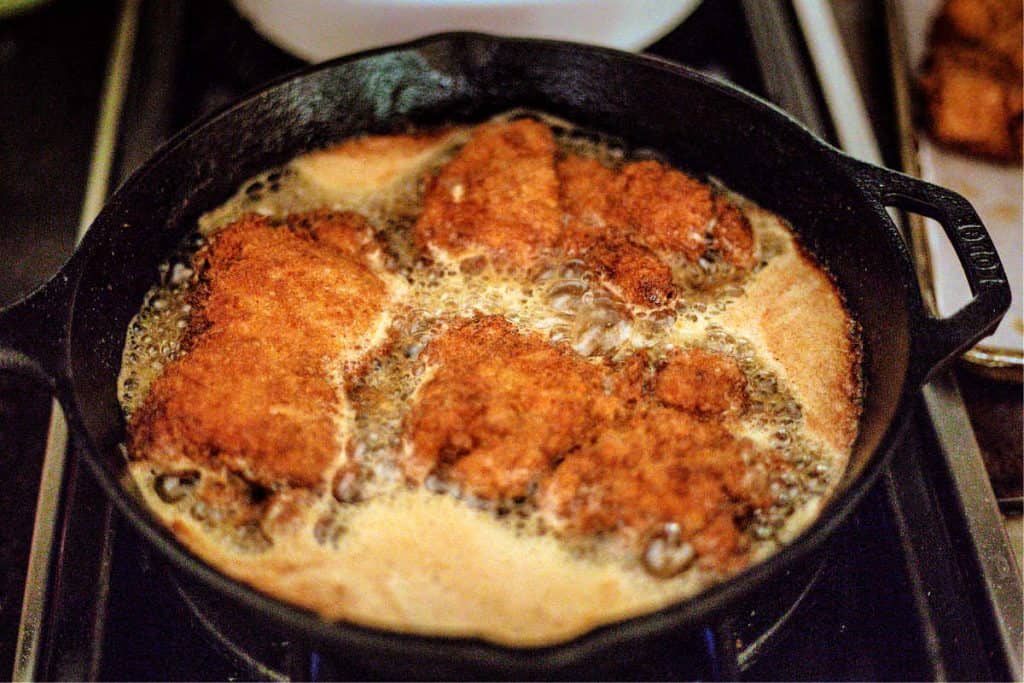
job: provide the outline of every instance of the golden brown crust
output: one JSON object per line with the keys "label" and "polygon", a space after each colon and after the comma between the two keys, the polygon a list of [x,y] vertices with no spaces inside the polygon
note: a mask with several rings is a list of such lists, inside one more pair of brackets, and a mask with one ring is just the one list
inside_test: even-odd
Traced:
{"label": "golden brown crust", "polygon": [[[734,361],[718,354],[696,350],[675,353],[658,371],[651,390],[646,385],[648,361],[644,354],[633,354],[617,368],[590,363],[533,335],[523,335],[501,317],[457,321],[423,352],[433,372],[419,392],[408,421],[407,436],[411,449],[403,467],[408,476],[421,483],[431,472],[486,500],[526,497],[539,484],[539,501],[566,534],[575,535],[616,532],[635,542],[646,537],[659,523],[681,523],[684,540],[693,542],[708,566],[721,568],[736,561],[743,548],[738,525],[755,500],[763,504],[763,492],[753,490],[746,474],[753,445],[732,436],[718,420],[743,408],[745,379]],[[698,419],[679,413],[674,408],[693,413]]]}
{"label": "golden brown crust", "polygon": [[671,268],[648,249],[624,239],[608,238],[593,242],[580,254],[586,263],[601,277],[610,282],[618,294],[628,302],[646,307],[657,307],[668,303],[676,295]]}
{"label": "golden brown crust", "polygon": [[129,450],[138,457],[175,463],[182,457],[213,468],[223,467],[265,487],[317,485],[338,448],[334,419],[341,398],[328,378],[333,360],[349,346],[363,344],[385,303],[387,291],[383,282],[369,270],[361,254],[372,245],[372,234],[357,215],[320,212],[290,219],[287,225],[275,228],[264,218],[249,215],[218,233],[194,259],[202,280],[191,300],[195,310],[186,333],[183,356],[171,363],[154,383],[142,406],[131,417]]}
{"label": "golden brown crust", "polygon": [[565,347],[551,345],[538,335],[522,335],[502,317],[494,316],[456,322],[427,346],[423,358],[434,370],[417,394],[406,424],[412,450],[402,467],[415,482],[433,472],[460,485],[476,496],[492,500],[525,496],[561,455],[574,448],[600,424],[614,417],[619,403],[604,390],[604,381],[610,374],[605,367],[585,361]]}
{"label": "golden brown crust", "polygon": [[716,220],[711,239],[712,247],[721,253],[725,261],[742,270],[750,270],[756,263],[755,243],[751,225],[746,217],[737,206],[722,196],[716,196],[714,201]]}
{"label": "golden brown crust", "polygon": [[638,543],[667,523],[678,523],[683,541],[691,542],[708,566],[718,568],[734,563],[746,548],[740,538],[740,527],[754,508],[768,504],[766,477],[760,475],[748,464],[756,450],[751,442],[734,437],[718,423],[697,420],[668,408],[650,407],[635,413],[629,420],[600,431],[593,443],[567,456],[538,492],[540,505],[572,534],[619,533]]}
{"label": "golden brown crust", "polygon": [[[407,309],[427,332],[387,313],[394,279],[359,217],[322,212],[290,217],[278,229],[251,215],[213,238],[194,264],[203,275],[180,361],[172,363],[132,418],[132,471],[150,505],[193,550],[231,576],[322,615],[400,631],[482,638],[520,646],[556,643],[603,623],[664,607],[764,556],[771,541],[755,541],[748,525],[776,524],[775,483],[795,469],[765,444],[760,398],[748,398],[747,377],[765,371],[798,399],[805,417],[792,426],[792,438],[822,442],[839,473],[857,426],[857,353],[842,302],[826,275],[799,251],[779,220],[652,161],[614,169],[572,154],[558,159],[544,124],[518,121],[484,127],[427,189],[434,214],[414,227],[417,246],[466,257],[443,287],[514,281],[515,296],[493,301],[481,295],[481,309],[504,311],[518,324],[462,306],[433,308],[433,297],[411,285]],[[735,268],[743,290],[707,307],[645,312],[616,302],[611,324],[623,340],[588,359],[538,333],[557,311],[560,339],[577,333],[566,321],[576,309],[554,307],[546,289],[524,276],[540,262],[572,255],[588,264],[572,272],[606,297],[605,287],[640,307],[661,306],[686,293],[671,272],[694,257],[720,258]],[[387,183],[429,163],[402,164],[400,152],[431,155],[440,143],[425,137],[353,140],[334,149],[349,176],[361,154]],[[671,526],[696,561],[692,570],[653,571],[646,553]],[[152,481],[159,473],[183,468],[203,471],[189,498],[168,501]],[[756,351],[741,361],[699,345],[724,348],[704,327],[712,322]],[[748,215],[757,227],[757,244],[765,232],[783,232],[764,267],[752,273],[757,247]],[[557,226],[528,207],[553,195]],[[482,511],[455,491],[503,504]],[[485,198],[492,189],[512,204],[510,213]],[[809,487],[803,514],[821,503]],[[413,266],[434,274],[443,268],[424,260]],[[516,272],[488,273],[486,260]],[[454,486],[436,496],[432,479]],[[332,382],[324,381],[327,357],[332,358]]]}
{"label": "golden brown crust", "polygon": [[616,185],[619,213],[632,228],[638,241],[656,252],[682,255],[689,261],[696,261],[707,249],[707,236],[714,213],[712,193],[709,186],[679,171],[655,161],[643,161],[626,164],[618,175]]}
{"label": "golden brown crust", "polygon": [[697,415],[710,416],[722,416],[740,413],[744,408],[747,401],[746,392],[746,379],[736,361],[729,356],[697,349],[672,353],[659,370],[655,378],[654,392],[658,399],[666,404]]}
{"label": "golden brown crust", "polygon": [[754,245],[750,227],[738,210],[724,197],[715,197],[708,185],[656,161],[630,162],[617,172],[592,159],[569,153],[556,160],[556,148],[550,127],[530,119],[488,124],[477,128],[471,140],[431,183],[413,236],[420,249],[438,248],[455,255],[480,249],[501,267],[530,268],[542,254],[556,249],[568,256],[581,258],[631,303],[647,306],[662,306],[675,295],[670,264],[682,260],[694,262],[712,248],[720,251],[727,262],[744,270],[754,265]]}
{"label": "golden brown crust", "polygon": [[566,224],[559,246],[569,256],[582,258],[598,275],[611,284],[626,301],[643,306],[659,306],[665,304],[675,293],[670,267],[641,242],[634,241],[632,230],[617,202],[618,178],[615,172],[593,159],[571,154],[558,161],[557,168],[560,185],[560,197]]}
{"label": "golden brown crust", "polygon": [[714,248],[731,265],[746,271],[755,264],[753,235],[749,224],[738,209],[724,197],[713,195],[710,187],[681,172],[654,161],[632,162],[616,172],[593,159],[570,154],[558,161],[557,168],[566,227],[559,245],[567,254],[581,258],[631,303],[646,306],[663,306],[676,294],[670,265],[681,260],[694,262]]}
{"label": "golden brown crust", "polygon": [[558,186],[554,168],[555,143],[550,128],[529,118],[512,122],[484,124],[475,129],[473,137],[431,182],[425,197],[423,209],[414,229],[414,239],[421,249],[435,247],[457,254],[475,246],[483,248],[499,267],[531,266],[539,253],[556,242],[560,229],[560,213],[558,207]]}
{"label": "golden brown crust", "polygon": [[622,215],[615,209],[616,172],[595,159],[575,154],[567,154],[557,162],[561,206],[569,223],[568,238],[591,241],[604,238],[608,233],[625,231],[628,227],[622,220]]}

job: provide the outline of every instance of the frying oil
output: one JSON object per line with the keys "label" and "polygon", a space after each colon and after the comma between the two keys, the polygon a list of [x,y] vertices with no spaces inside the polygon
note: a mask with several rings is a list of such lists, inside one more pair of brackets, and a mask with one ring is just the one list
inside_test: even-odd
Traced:
{"label": "frying oil", "polygon": [[[420,206],[426,183],[469,137],[466,129],[451,129],[411,162],[381,171],[382,183],[376,189],[325,183],[305,156],[249,179],[229,201],[200,218],[197,231],[161,269],[159,283],[150,291],[127,333],[118,396],[129,418],[163,367],[179,358],[198,276],[191,267],[191,255],[219,230],[248,212],[274,218],[325,207],[362,213],[378,233],[387,254],[381,265],[397,273],[409,284],[386,345],[377,350],[366,372],[346,388],[351,406],[337,417],[346,445],[329,476],[330,484],[307,507],[305,534],[326,549],[344,544],[354,518],[368,501],[401,497],[408,490],[396,463],[403,450],[403,424],[417,389],[429,378],[417,357],[451,319],[477,315],[502,315],[523,332],[539,333],[554,343],[565,343],[592,362],[617,362],[642,349],[655,361],[676,349],[700,348],[732,356],[745,376],[750,406],[737,431],[781,456],[788,466],[771,476],[772,507],[757,514],[744,531],[762,556],[773,550],[786,523],[803,526],[842,471],[845,461],[805,432],[802,407],[775,368],[753,342],[718,320],[744,292],[744,281],[730,265],[712,255],[675,267],[674,278],[683,290],[673,303],[655,311],[623,303],[579,260],[540,263],[526,278],[493,271],[472,254],[455,259],[436,253],[428,262],[417,258],[410,231]],[[201,523],[210,535],[242,551],[261,553],[273,545],[273,530],[257,534],[224,527],[223,518],[195,500],[203,479],[216,480],[224,474],[193,469],[168,473],[137,467],[136,476],[174,510]],[[652,539],[641,557],[624,553],[611,542],[567,545],[573,553],[644,567],[654,576],[674,575],[691,565],[692,549],[675,539],[669,527]],[[523,538],[545,533],[545,523],[528,502],[492,504],[467,495],[436,477],[427,478],[426,491],[459,500],[459,504],[482,511]],[[631,158],[654,156],[649,152],[629,151],[607,139],[583,134],[564,122],[534,114],[554,126],[563,150],[586,154],[614,167]],[[763,263],[796,249],[786,227],[778,219],[756,231]],[[729,194],[743,208],[752,208],[741,197]]]}

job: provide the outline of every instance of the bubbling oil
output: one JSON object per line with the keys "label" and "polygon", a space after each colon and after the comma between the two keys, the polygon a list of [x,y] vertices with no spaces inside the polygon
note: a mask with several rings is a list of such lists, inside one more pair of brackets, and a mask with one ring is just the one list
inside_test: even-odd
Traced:
{"label": "bubbling oil", "polygon": [[[525,277],[497,271],[476,254],[454,258],[439,253],[424,261],[412,244],[410,230],[420,207],[426,183],[469,138],[466,130],[455,130],[432,154],[376,193],[351,193],[343,187],[326,189],[309,178],[294,161],[249,179],[232,198],[200,219],[196,231],[161,268],[159,282],[151,289],[128,330],[118,390],[123,411],[130,417],[164,366],[180,357],[198,280],[190,257],[223,227],[249,212],[280,220],[287,215],[326,207],[359,212],[369,220],[385,248],[384,266],[405,280],[408,286],[386,343],[374,351],[364,373],[344,385],[351,407],[336,417],[346,445],[327,478],[330,484],[311,501],[303,498],[305,533],[326,549],[341,544],[364,502],[399,495],[408,487],[397,465],[405,447],[403,425],[418,388],[429,379],[429,368],[419,361],[420,353],[450,320],[477,315],[502,315],[524,333],[537,333],[595,362],[616,363],[642,349],[654,364],[676,350],[703,349],[734,358],[746,381],[749,404],[737,432],[780,456],[783,466],[750,461],[749,466],[770,470],[771,507],[757,512],[742,531],[763,555],[778,547],[781,529],[801,510],[817,504],[834,484],[844,462],[804,432],[803,409],[784,380],[751,339],[720,324],[719,317],[744,294],[745,276],[711,251],[694,263],[673,263],[673,275],[680,292],[671,304],[652,310],[626,303],[605,285],[582,261],[566,259],[541,262]],[[274,545],[274,526],[247,519],[229,505],[220,509],[203,487],[223,486],[225,474],[193,466],[163,473],[149,467],[134,470],[141,486],[150,487],[163,502],[195,520],[220,541],[245,552],[262,553]],[[614,542],[597,539],[564,542],[574,554],[623,563],[663,579],[697,571],[693,547],[679,538],[679,527],[669,524],[649,538],[639,555],[624,553]],[[530,500],[489,502],[474,497],[436,476],[429,476],[424,487],[433,494],[454,497],[469,507],[489,512],[495,521],[525,537],[545,534],[548,525]],[[561,151],[589,155],[612,167],[653,153],[629,150],[611,139],[582,132],[563,121],[529,112],[555,128]],[[757,231],[761,261],[755,271],[795,246],[783,229]],[[739,195],[729,194],[742,208],[749,206]],[[264,505],[251,490],[249,503]],[[505,119],[523,116],[525,112],[510,112]]]}

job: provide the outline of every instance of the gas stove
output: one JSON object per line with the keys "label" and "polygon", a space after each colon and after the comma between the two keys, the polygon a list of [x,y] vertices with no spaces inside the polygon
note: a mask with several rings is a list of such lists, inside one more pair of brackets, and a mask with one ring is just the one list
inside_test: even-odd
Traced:
{"label": "gas stove", "polygon": [[[858,510],[812,563],[794,570],[784,592],[760,596],[697,632],[668,634],[640,652],[624,653],[621,664],[612,670],[573,672],[577,677],[649,679],[1020,679],[1020,583],[998,563],[1006,558],[1003,532],[993,520],[994,505],[953,379],[943,376],[926,389],[892,463]],[[15,678],[152,680],[301,679],[380,679],[397,675],[372,663],[327,655],[264,624],[253,624],[219,596],[173,571],[120,519],[73,450],[60,448],[60,419],[51,420],[50,448],[44,449],[49,397],[18,379],[0,378],[0,412],[5,418],[0,446],[0,478],[8,487],[0,522],[4,582],[1,586],[0,667],[11,667]],[[99,112],[88,193],[84,176],[89,160],[69,152],[63,172],[74,186],[48,205],[46,196],[13,196],[24,215],[43,214],[54,244],[25,260],[42,276],[58,255],[67,255],[75,235],[67,209],[116,185],[177,130],[273,78],[304,65],[267,42],[225,1],[180,4],[151,0],[98,3],[87,13],[70,1],[0,24],[0,68],[18,73],[21,45],[44,34],[76,68],[53,68],[61,82],[50,84],[95,94],[86,110]],[[699,68],[774,101],[828,140],[836,135],[792,6],[783,0],[706,0],[680,26],[648,49],[651,54]],[[41,528],[53,530],[53,543],[29,542],[43,450],[64,468],[45,476]],[[88,149],[88,128],[79,123],[60,132],[68,150]],[[868,26],[884,26],[882,2],[862,3]],[[34,125],[59,127],[67,112],[41,110]],[[32,274],[0,282],[7,297],[25,290]],[[8,235],[5,249],[24,249],[34,233],[19,241]],[[414,678],[444,677],[444,672],[416,671]],[[46,33],[47,23],[61,26],[57,37]],[[104,77],[102,56],[112,54]]]}

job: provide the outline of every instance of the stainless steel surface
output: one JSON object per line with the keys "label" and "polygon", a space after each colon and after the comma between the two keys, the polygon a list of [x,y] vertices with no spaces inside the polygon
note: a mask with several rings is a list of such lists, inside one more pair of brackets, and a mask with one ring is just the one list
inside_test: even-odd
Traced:
{"label": "stainless steel surface", "polygon": [[830,4],[815,0],[793,0],[793,5],[802,31],[804,35],[835,126],[840,145],[843,149],[864,161],[881,165],[883,161],[854,72],[841,39],[839,26]]}
{"label": "stainless steel surface", "polygon": [[[68,427],[59,403],[53,400],[34,524],[12,676],[13,681],[35,680],[54,540],[54,532],[57,526],[68,446]],[[132,56],[138,18],[139,0],[125,0],[121,8],[104,87],[85,196],[80,214],[77,238],[79,242],[102,207],[108,192],[119,123]]]}
{"label": "stainless steel surface", "polygon": [[59,404],[55,399],[52,403],[50,420],[30,551],[12,679],[14,681],[34,681],[42,627],[42,618],[49,578],[54,531],[56,527],[68,440],[67,425]]}
{"label": "stainless steel surface", "polygon": [[788,16],[785,0],[740,0],[749,25],[755,28],[751,36],[764,83],[765,93],[769,99],[795,117],[817,135],[827,137],[828,127],[815,101],[809,94],[815,92],[816,88],[805,70],[797,66],[801,61],[800,50],[794,33],[787,28]]}
{"label": "stainless steel surface", "polygon": [[1007,664],[1015,680],[1022,680],[1022,649],[1024,645],[1024,633],[1021,573],[1008,538],[987,473],[956,383],[951,373],[945,373],[928,384],[923,391],[925,406],[934,425],[950,476],[960,494],[955,500],[960,505],[969,530],[969,537],[979,564],[978,569],[984,582],[987,605],[996,622],[997,635],[1010,660]]}
{"label": "stainless steel surface", "polygon": [[[885,0],[886,21],[889,38],[889,55],[892,72],[891,77],[900,149],[900,159],[903,172],[920,177],[921,173],[918,152],[917,128],[914,124],[910,61],[908,53],[904,23],[896,4],[897,0]],[[995,348],[983,341],[964,354],[963,358],[978,373],[998,380],[1021,382],[1024,377],[1024,353],[1017,349]],[[911,214],[907,219],[919,284],[926,303],[934,314],[937,308],[932,265],[928,250],[925,221],[923,217]]]}

